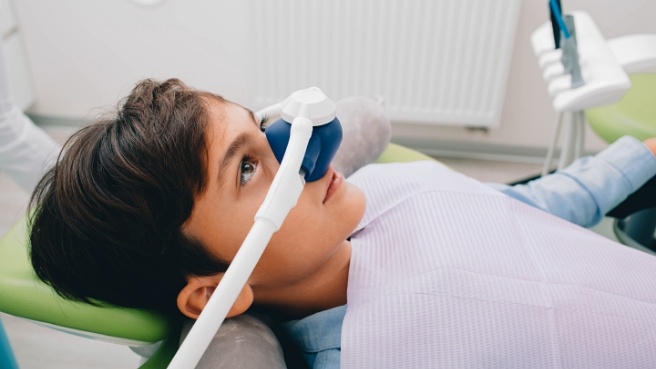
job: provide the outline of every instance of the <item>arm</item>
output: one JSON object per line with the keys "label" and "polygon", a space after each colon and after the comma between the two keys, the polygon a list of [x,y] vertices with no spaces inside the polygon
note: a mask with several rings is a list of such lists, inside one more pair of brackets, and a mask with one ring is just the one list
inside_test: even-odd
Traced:
{"label": "arm", "polygon": [[58,146],[51,137],[33,123],[14,103],[10,95],[3,51],[0,46],[0,171],[4,171],[28,192],[31,192],[38,182],[43,174],[53,163],[59,150]]}
{"label": "arm", "polygon": [[623,137],[595,156],[581,158],[565,169],[522,185],[491,185],[495,188],[512,197],[579,225],[589,227],[597,223],[602,217],[645,183],[656,174],[656,138],[647,140],[643,144],[631,137]]}

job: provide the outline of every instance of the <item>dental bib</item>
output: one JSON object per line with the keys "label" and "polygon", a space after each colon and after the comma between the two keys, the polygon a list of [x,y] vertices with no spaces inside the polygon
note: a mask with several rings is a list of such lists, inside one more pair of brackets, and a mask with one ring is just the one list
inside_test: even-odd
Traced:
{"label": "dental bib", "polygon": [[367,211],[351,241],[353,249],[348,284],[348,307],[342,330],[341,368],[350,368],[608,368],[656,367],[656,284],[638,284],[637,280],[656,281],[656,258],[615,243],[592,232],[510,198],[437,163],[419,162],[408,164],[369,165],[356,173],[349,179],[367,194]]}

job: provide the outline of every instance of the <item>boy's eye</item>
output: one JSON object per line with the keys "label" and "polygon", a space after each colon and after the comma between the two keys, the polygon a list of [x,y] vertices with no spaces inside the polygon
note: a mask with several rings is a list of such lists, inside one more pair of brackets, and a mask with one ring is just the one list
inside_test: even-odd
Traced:
{"label": "boy's eye", "polygon": [[257,163],[252,159],[248,157],[244,157],[240,163],[240,184],[243,186],[247,184],[255,173],[257,169]]}

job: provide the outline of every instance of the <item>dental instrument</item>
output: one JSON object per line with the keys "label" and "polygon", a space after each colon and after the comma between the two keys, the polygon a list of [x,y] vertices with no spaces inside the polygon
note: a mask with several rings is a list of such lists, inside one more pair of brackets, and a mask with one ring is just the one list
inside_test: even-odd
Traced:
{"label": "dental instrument", "polygon": [[170,369],[194,368],[207,348],[214,335],[221,325],[255,267],[273,234],[279,229],[288,213],[295,205],[304,187],[305,181],[315,181],[325,174],[341,142],[342,136],[341,124],[336,117],[336,105],[318,88],[313,87],[294,92],[280,104],[273,105],[256,113],[256,118],[279,113],[281,118],[265,129],[267,139],[280,163],[280,167],[262,204],[255,216],[255,220],[253,225],[222,279],[168,367]]}
{"label": "dental instrument", "polygon": [[560,0],[556,0],[556,7],[552,6],[551,0],[548,5],[550,15],[550,19],[552,28],[553,35],[555,47],[556,49],[560,48],[560,28],[557,22],[556,16],[555,15],[554,8],[556,8],[560,9],[561,5]]}
{"label": "dental instrument", "polygon": [[569,14],[564,16],[564,20],[567,28],[571,36],[569,38],[565,38],[562,42],[562,61],[566,73],[570,74],[571,78],[571,88],[576,88],[581,87],[584,83],[581,73],[581,69],[579,61],[579,57],[577,45],[576,31],[574,17]]}
{"label": "dental instrument", "polygon": [[[560,134],[560,129],[566,114],[570,118],[565,130],[565,137],[557,167],[564,168],[584,151],[584,128],[585,122],[583,111],[618,101],[631,86],[628,76],[611,51],[606,40],[590,15],[580,10],[570,13],[576,24],[576,37],[569,32],[569,39],[561,39],[561,49],[556,49],[552,33],[551,22],[547,22],[534,31],[531,37],[531,43],[539,65],[542,70],[547,89],[552,98],[553,107],[558,113],[558,121],[542,170],[543,176],[549,172]],[[582,62],[577,64],[581,81],[577,80],[576,73],[570,73],[567,59],[579,58]],[[566,53],[566,49],[571,47],[576,52],[576,56],[568,54],[566,60],[562,60]],[[571,41],[573,45],[565,45]],[[559,13],[555,11],[557,19]]]}
{"label": "dental instrument", "polygon": [[[554,43],[555,49],[562,48],[561,61],[564,67],[564,72],[571,75],[571,88],[577,88],[583,85],[583,81],[579,61],[579,56],[577,48],[577,44],[574,17],[570,14],[563,16],[559,5],[556,0],[550,0],[550,12],[553,31],[558,27],[564,38],[563,40],[554,33]],[[555,18],[556,26],[553,22]]]}
{"label": "dental instrument", "polygon": [[566,39],[570,38],[570,34],[564,21],[563,20],[560,8],[556,0],[550,0],[550,8],[552,12],[553,17],[556,21],[563,35]]}

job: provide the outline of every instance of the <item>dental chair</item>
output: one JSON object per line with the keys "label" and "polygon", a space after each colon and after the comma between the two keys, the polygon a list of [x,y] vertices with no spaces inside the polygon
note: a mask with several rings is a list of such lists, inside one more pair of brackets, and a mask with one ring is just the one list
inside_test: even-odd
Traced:
{"label": "dental chair", "polygon": [[[28,256],[28,239],[27,218],[22,218],[0,241],[0,312],[26,319],[62,331],[84,337],[130,346],[136,353],[145,356],[154,351],[139,368],[144,369],[166,368],[178,348],[182,321],[172,321],[160,315],[147,311],[109,306],[95,306],[66,300],[57,295],[52,289],[37,278],[32,269]],[[404,162],[433,159],[419,152],[391,143],[376,161],[380,163],[393,162]]]}

